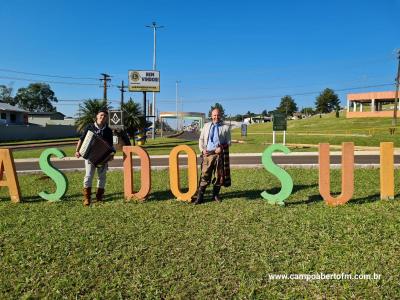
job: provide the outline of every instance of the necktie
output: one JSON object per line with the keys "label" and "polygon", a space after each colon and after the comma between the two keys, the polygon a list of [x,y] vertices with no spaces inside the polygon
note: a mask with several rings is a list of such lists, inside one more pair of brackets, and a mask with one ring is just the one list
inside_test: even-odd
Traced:
{"label": "necktie", "polygon": [[210,137],[212,143],[213,141],[214,143],[214,133],[215,127],[218,125],[214,124],[213,123],[211,130],[211,139]]}

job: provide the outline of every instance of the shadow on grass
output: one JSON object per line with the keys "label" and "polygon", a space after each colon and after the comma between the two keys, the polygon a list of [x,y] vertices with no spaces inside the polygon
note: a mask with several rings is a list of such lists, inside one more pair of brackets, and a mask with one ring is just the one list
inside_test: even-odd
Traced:
{"label": "shadow on grass", "polygon": [[[252,190],[248,190],[224,193],[222,189],[221,197],[225,200],[229,200],[233,198],[244,198],[247,200],[263,200],[261,193],[265,191],[262,189],[256,189]],[[305,189],[313,188],[317,186],[317,184],[310,185],[294,185],[292,193],[295,193]],[[287,204],[303,204],[321,201],[323,199],[318,199],[319,196],[313,196],[308,199],[310,200],[295,202],[290,202]],[[268,193],[273,194],[277,194],[282,188],[275,187],[271,189],[265,190]],[[211,194],[212,188],[209,187],[210,191],[208,196],[208,192],[205,197],[205,202],[213,201]]]}
{"label": "shadow on grass", "polygon": [[[167,200],[173,199],[175,198],[170,190],[163,190],[165,191],[150,192],[147,199],[143,202],[168,201]],[[125,202],[125,197],[123,192],[116,192],[118,193],[106,194],[104,197],[104,202],[110,202],[124,200]],[[142,202],[143,201],[137,200],[138,202]],[[136,201],[133,199],[129,201]]]}
{"label": "shadow on grass", "polygon": [[[22,196],[22,200],[21,203],[34,203],[49,202],[53,202],[53,201],[49,201],[40,197],[39,195],[34,195],[36,196]],[[80,193],[78,194],[65,195],[65,196],[61,198],[61,201],[54,201],[55,202],[68,202],[81,201],[83,196],[84,195]]]}
{"label": "shadow on grass", "polygon": [[[380,193],[375,193],[375,194],[364,197],[349,200],[347,204],[353,205],[357,205],[376,202],[381,201],[380,197]],[[293,202],[287,202],[287,206],[288,205],[309,204],[324,201],[321,195],[317,194],[319,195],[314,195],[310,196],[308,200],[299,201]],[[336,197],[340,195],[340,193],[335,193],[331,196]],[[396,194],[395,197],[396,198],[400,197],[400,194]]]}
{"label": "shadow on grass", "polygon": [[[229,191],[222,189],[221,192],[221,198],[225,201],[239,198],[243,198],[247,200],[263,200],[261,193],[265,190],[258,189],[239,191]],[[161,191],[151,192],[145,202],[167,201],[175,198],[170,190],[163,190]],[[303,205],[307,205],[315,203],[322,202],[323,200],[322,196],[318,194],[309,196],[306,200],[284,202],[288,206]],[[380,201],[380,193],[374,193],[376,194],[350,200],[348,203],[356,205]],[[124,192],[116,192],[103,195],[104,197],[103,202],[111,202],[124,200]],[[22,203],[32,203],[51,202],[42,198],[38,195],[33,196],[22,196]],[[80,193],[75,193],[63,197],[60,202],[66,201],[67,202],[81,202],[83,195]],[[293,194],[302,190],[317,187],[316,183],[311,185],[295,185],[293,188]],[[209,186],[204,197],[204,203],[214,201],[212,198],[212,186]],[[281,188],[273,188],[265,191],[271,194],[275,194],[279,192]],[[9,197],[1,198],[1,201],[9,201]],[[333,193],[332,196],[336,197],[341,193]],[[92,200],[95,200],[95,191],[92,195]],[[395,195],[395,199],[400,197],[400,193]],[[187,189],[183,189],[182,193],[187,192]]]}
{"label": "shadow on grass", "polygon": [[[175,199],[175,197],[170,190],[165,190],[161,191],[151,192],[147,200],[145,201],[153,202],[160,201],[164,201],[172,199]],[[182,193],[184,193],[187,191],[183,190],[182,189]]]}
{"label": "shadow on grass", "polygon": [[[354,204],[358,205],[361,204],[377,202],[378,201],[382,201],[380,198],[380,193],[375,193],[374,195],[370,195],[365,197],[353,199],[349,201],[350,204]],[[396,194],[394,198],[397,199],[400,197],[400,194]],[[394,200],[390,200],[388,201],[392,201]]]}
{"label": "shadow on grass", "polygon": [[288,206],[297,205],[307,204],[305,205],[316,203],[323,201],[322,197],[318,194],[319,195],[313,195],[309,196],[307,200],[298,201],[292,202],[286,202],[284,203]]}

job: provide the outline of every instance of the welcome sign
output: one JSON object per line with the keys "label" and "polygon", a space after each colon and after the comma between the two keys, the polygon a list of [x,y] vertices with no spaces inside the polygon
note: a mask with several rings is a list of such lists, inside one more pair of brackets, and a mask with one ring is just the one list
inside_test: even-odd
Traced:
{"label": "welcome sign", "polygon": [[[327,205],[334,206],[342,205],[350,201],[354,193],[354,142],[343,143],[342,150],[342,190],[340,196],[332,197],[330,190],[330,163],[329,144],[325,143],[319,144],[319,192]],[[146,150],[138,146],[123,146],[124,196],[126,200],[136,199],[143,201],[147,198],[151,191],[151,160]],[[172,149],[169,156],[169,179],[171,192],[179,201],[190,201],[197,189],[197,157],[195,151],[187,145],[180,145]],[[293,180],[288,173],[273,162],[272,154],[278,151],[287,154],[291,152],[288,148],[279,144],[275,144],[266,148],[262,155],[262,163],[266,170],[278,178],[281,184],[281,190],[276,194],[271,194],[264,191],[259,195],[270,204],[284,205],[284,201],[291,195],[293,188]],[[68,189],[68,181],[65,175],[51,164],[50,159],[53,155],[60,159],[65,157],[65,153],[56,148],[49,148],[42,152],[39,161],[40,169],[56,183],[56,189],[55,193],[40,192],[39,196],[49,201],[60,201]],[[392,142],[381,142],[380,147],[380,199],[394,199],[394,147]],[[22,202],[21,193],[11,149],[0,149],[0,187],[7,187],[11,201],[17,203]],[[188,160],[188,184],[189,188],[186,193],[182,193],[180,183],[178,158],[181,153],[187,154]],[[132,154],[137,154],[140,160],[141,183],[138,191],[134,191]]]}

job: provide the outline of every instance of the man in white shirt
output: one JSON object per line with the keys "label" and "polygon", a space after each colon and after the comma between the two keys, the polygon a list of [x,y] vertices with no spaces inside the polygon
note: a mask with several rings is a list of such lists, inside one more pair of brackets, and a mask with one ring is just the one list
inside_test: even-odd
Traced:
{"label": "man in white shirt", "polygon": [[215,172],[217,174],[215,182],[213,182],[213,200],[220,202],[221,201],[219,194],[223,179],[220,177],[223,172],[224,164],[221,158],[221,154],[229,147],[231,140],[230,127],[221,122],[221,111],[216,107],[212,112],[211,119],[212,117],[212,122],[205,124],[201,132],[199,140],[199,148],[202,154],[203,160],[200,183],[198,189],[197,198],[194,202],[194,204],[199,204],[203,202],[205,189],[211,182],[212,177]]}

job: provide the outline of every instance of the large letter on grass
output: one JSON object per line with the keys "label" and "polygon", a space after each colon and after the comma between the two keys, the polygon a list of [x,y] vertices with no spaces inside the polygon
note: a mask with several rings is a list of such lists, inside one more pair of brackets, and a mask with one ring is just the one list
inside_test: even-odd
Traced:
{"label": "large letter on grass", "polygon": [[[144,201],[150,192],[151,186],[151,172],[150,159],[148,154],[142,147],[136,146],[123,146],[123,157],[124,179],[124,194],[126,200],[134,199]],[[134,190],[132,162],[132,152],[138,155],[140,160],[141,186],[139,191],[135,193]]]}
{"label": "large letter on grass", "polygon": [[[17,203],[21,201],[21,196],[19,184],[18,179],[16,173],[14,161],[11,149],[0,149],[0,187],[8,187],[9,191],[10,198],[12,202]],[[6,177],[4,180],[4,173]]]}
{"label": "large letter on grass", "polygon": [[335,206],[342,205],[349,201],[352,197],[354,192],[354,144],[351,142],[347,142],[342,144],[342,191],[340,195],[335,198],[331,196],[330,191],[330,164],[329,143],[319,143],[319,190],[322,197],[327,205],[331,206]]}
{"label": "large letter on grass", "polygon": [[281,189],[279,193],[275,194],[270,194],[265,191],[261,193],[261,196],[269,202],[267,203],[273,204],[284,205],[284,201],[289,197],[292,191],[293,187],[293,181],[290,175],[285,171],[274,163],[272,159],[272,153],[276,151],[282,152],[286,154],[290,153],[289,149],[283,145],[278,144],[274,144],[265,149],[262,156],[262,162],[266,170],[277,177],[281,183]]}
{"label": "large letter on grass", "polygon": [[[178,200],[186,201],[190,201],[192,197],[196,192],[197,188],[197,157],[195,151],[187,145],[181,145],[173,148],[171,152],[170,151],[169,161],[170,183],[170,187],[173,194]],[[178,158],[179,156],[179,152],[186,152],[188,156],[188,182],[189,190],[185,193],[181,193],[180,189],[179,166]]]}
{"label": "large letter on grass", "polygon": [[39,159],[39,165],[41,170],[55,182],[56,186],[56,193],[39,192],[39,196],[46,200],[51,201],[59,201],[64,196],[66,192],[68,187],[68,183],[67,179],[63,173],[61,172],[50,163],[50,159],[51,155],[55,155],[57,158],[61,159],[66,156],[63,151],[56,148],[49,148],[42,152]]}
{"label": "large letter on grass", "polygon": [[381,142],[380,145],[380,196],[382,200],[394,199],[394,150],[392,142]]}

